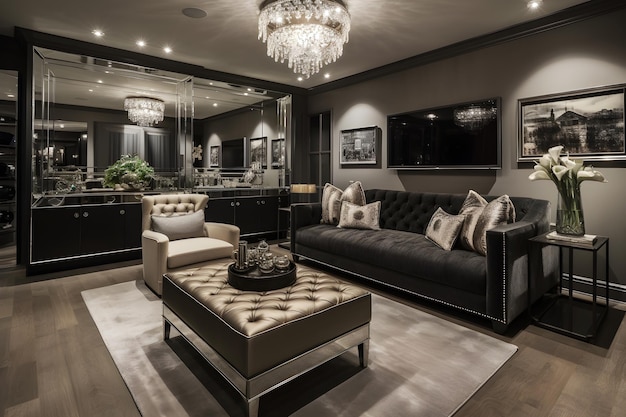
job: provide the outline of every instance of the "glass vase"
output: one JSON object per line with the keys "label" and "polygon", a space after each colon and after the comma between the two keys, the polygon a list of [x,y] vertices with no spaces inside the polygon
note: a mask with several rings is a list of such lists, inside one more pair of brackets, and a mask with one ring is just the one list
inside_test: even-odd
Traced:
{"label": "glass vase", "polygon": [[559,192],[557,205],[556,228],[557,233],[576,236],[583,236],[585,233],[584,217],[580,189],[580,184],[577,183]]}

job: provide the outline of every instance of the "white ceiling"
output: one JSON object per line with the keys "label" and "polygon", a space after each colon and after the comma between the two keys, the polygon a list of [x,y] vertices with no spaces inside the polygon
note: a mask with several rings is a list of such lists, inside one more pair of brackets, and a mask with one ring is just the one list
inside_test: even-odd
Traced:
{"label": "white ceiling", "polygon": [[[266,47],[257,37],[257,19],[260,0],[89,0],[29,0],[11,1],[5,0],[0,15],[0,34],[13,36],[15,26],[51,34],[138,52],[202,66],[206,68],[306,88],[314,87],[471,38],[491,33],[554,13],[563,9],[586,2],[582,0],[544,0],[539,10],[532,12],[527,7],[527,0],[345,0],[352,19],[349,43],[344,48],[344,55],[335,62],[322,69],[321,73],[299,82],[286,63],[277,63],[266,55]],[[181,10],[190,7],[199,8],[207,12],[208,16],[200,19],[186,17]],[[105,37],[98,39],[90,32],[96,28],[105,32]],[[140,37],[149,44],[140,50],[134,43]],[[174,51],[168,55],[162,51],[163,45],[169,45]],[[324,73],[330,74],[329,78],[323,78]]]}

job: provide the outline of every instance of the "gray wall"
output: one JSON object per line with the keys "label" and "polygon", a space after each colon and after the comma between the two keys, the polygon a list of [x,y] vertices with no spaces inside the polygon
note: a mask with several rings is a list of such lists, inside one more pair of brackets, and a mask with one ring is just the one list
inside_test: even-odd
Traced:
{"label": "gray wall", "polygon": [[[526,196],[551,200],[554,220],[557,194],[555,186],[550,181],[530,182],[527,178],[532,170],[531,166],[517,167],[517,108],[519,99],[609,85],[626,83],[626,49],[623,45],[626,38],[626,10],[598,17],[557,29],[429,64],[384,77],[313,96],[308,100],[310,114],[332,109],[333,165],[333,183],[343,188],[352,180],[361,180],[366,188],[383,188],[414,191],[433,191],[467,193],[469,188],[482,193]],[[386,116],[392,114],[486,98],[502,96],[502,169],[496,172],[446,172],[422,171],[402,172],[386,169]],[[626,225],[622,211],[626,206],[626,169],[601,167],[601,171],[608,180],[607,184],[584,182],[582,189],[587,233],[609,236],[611,245],[610,268],[611,281],[626,285]],[[339,139],[341,130],[376,125],[382,129],[382,169],[341,169],[339,163]],[[582,268],[576,274],[590,276],[586,254],[581,254],[575,259]]]}

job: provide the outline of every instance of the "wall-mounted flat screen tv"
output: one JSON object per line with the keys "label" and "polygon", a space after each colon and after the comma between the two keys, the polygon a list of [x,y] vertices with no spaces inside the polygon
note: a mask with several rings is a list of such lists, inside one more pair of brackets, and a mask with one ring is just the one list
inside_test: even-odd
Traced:
{"label": "wall-mounted flat screen tv", "polygon": [[465,103],[442,107],[426,109],[388,116],[387,120],[388,168],[395,169],[496,169],[501,167],[501,118],[500,97]]}
{"label": "wall-mounted flat screen tv", "polygon": [[245,146],[245,142],[246,138],[240,138],[224,141],[222,143],[222,168],[238,168],[240,169],[244,167]]}

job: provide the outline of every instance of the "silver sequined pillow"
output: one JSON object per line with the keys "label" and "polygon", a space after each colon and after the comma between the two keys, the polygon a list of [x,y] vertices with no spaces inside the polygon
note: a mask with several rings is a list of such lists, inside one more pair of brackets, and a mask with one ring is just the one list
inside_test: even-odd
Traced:
{"label": "silver sequined pillow", "polygon": [[331,224],[336,225],[339,220],[341,205],[341,199],[343,191],[337,187],[329,183],[326,183],[323,190],[322,197],[322,216],[321,223],[326,224]]}
{"label": "silver sequined pillow", "polygon": [[379,219],[381,203],[380,200],[366,205],[360,205],[347,202],[343,202],[341,206],[341,213],[338,227],[345,228],[380,230]]}
{"label": "silver sequined pillow", "polygon": [[464,215],[453,215],[446,212],[440,207],[439,207],[432,216],[426,229],[425,235],[427,239],[431,241],[444,250],[449,251],[452,249],[458,237],[464,222]]}

